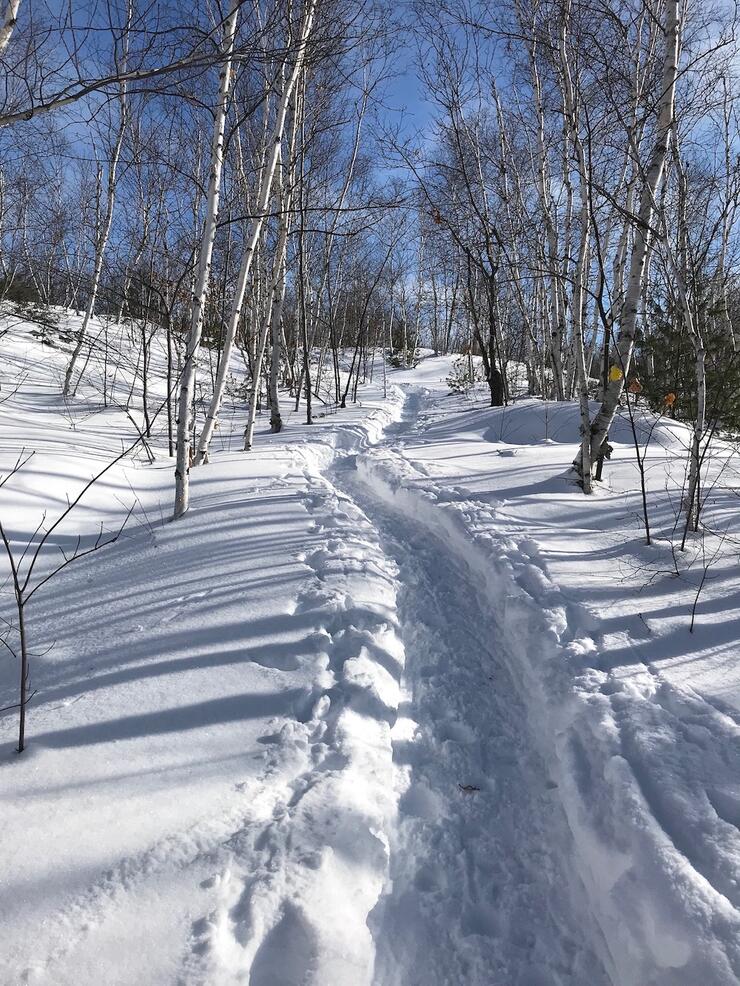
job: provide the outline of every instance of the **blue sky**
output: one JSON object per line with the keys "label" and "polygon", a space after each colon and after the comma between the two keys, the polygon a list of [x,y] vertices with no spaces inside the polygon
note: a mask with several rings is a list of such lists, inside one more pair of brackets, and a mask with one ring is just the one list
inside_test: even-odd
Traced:
{"label": "blue sky", "polygon": [[426,100],[422,84],[417,75],[412,51],[405,47],[400,49],[396,67],[397,75],[388,82],[386,102],[396,122],[402,120],[404,132],[410,136],[426,127],[431,119],[432,105]]}

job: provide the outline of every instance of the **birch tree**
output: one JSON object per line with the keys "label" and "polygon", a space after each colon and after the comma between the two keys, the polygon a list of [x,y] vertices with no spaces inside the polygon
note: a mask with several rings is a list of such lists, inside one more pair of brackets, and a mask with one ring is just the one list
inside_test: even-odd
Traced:
{"label": "birch tree", "polygon": [[[288,59],[292,54],[293,62],[287,75],[277,108],[273,128],[268,141],[269,152],[259,177],[261,189],[254,216],[249,227],[226,332],[221,360],[212,398],[206,416],[206,420],[199,439],[196,464],[207,461],[210,442],[216,425],[225,390],[227,376],[257,244],[267,217],[274,177],[280,155],[288,109],[294,88],[300,76],[313,26],[318,0],[308,0],[303,11],[296,47],[288,49]],[[258,379],[253,379],[253,387],[258,387]]]}
{"label": "birch tree", "polygon": [[557,211],[551,190],[546,139],[546,128],[541,75],[539,67],[538,12],[538,4],[534,6],[531,18],[525,18],[521,2],[516,1],[517,18],[526,39],[526,43],[535,118],[536,148],[533,157],[533,165],[545,231],[546,247],[546,265],[549,283],[549,350],[555,398],[561,401],[565,394],[563,379],[563,307],[561,297],[562,290],[559,267],[559,238],[557,224]]}
{"label": "birch tree", "polygon": [[655,141],[644,176],[637,217],[634,224],[633,241],[628,274],[619,320],[619,331],[612,355],[612,366],[600,409],[591,423],[590,462],[586,463],[581,452],[573,464],[581,476],[600,455],[618,408],[633,355],[638,314],[645,270],[649,255],[650,239],[660,187],[663,179],[674,120],[675,100],[682,22],[681,0],[666,0],[665,5],[663,70],[661,78]]}
{"label": "birch tree", "polygon": [[[118,96],[119,115],[117,132],[108,164],[105,208],[95,231],[94,250],[95,254],[94,267],[85,312],[66,371],[63,389],[64,397],[75,396],[76,386],[73,381],[77,362],[86,338],[90,322],[94,315],[106,251],[113,223],[119,163],[129,122],[129,111],[126,82],[121,82]],[[129,3],[126,24],[123,33],[121,57],[116,59],[117,67],[125,74],[129,48],[129,32],[133,14],[133,7]]]}
{"label": "birch tree", "polygon": [[[244,435],[244,450],[251,450],[263,363],[269,339],[272,340],[272,361],[270,369],[271,430],[276,432],[281,430],[282,424],[279,411],[278,378],[280,355],[280,323],[285,292],[285,269],[288,235],[290,227],[290,209],[291,195],[290,190],[286,188],[286,196],[283,200],[283,208],[280,215],[278,237],[273,262],[273,268],[263,326],[258,338],[255,358],[252,368],[252,384],[248,412],[248,417]],[[278,183],[283,186],[283,180]]]}
{"label": "birch tree", "polygon": [[180,385],[177,422],[174,517],[178,518],[187,511],[189,504],[189,475],[191,460],[192,405],[203,324],[203,311],[209,283],[219,204],[224,156],[224,135],[232,78],[232,61],[240,0],[231,0],[229,15],[224,25],[223,49],[225,57],[220,70],[220,81],[214,117],[210,169],[203,230],[196,277],[193,291],[190,324]]}
{"label": "birch tree", "polygon": [[574,149],[579,179],[580,221],[579,243],[573,281],[573,297],[572,306],[574,362],[580,410],[582,485],[584,493],[591,494],[590,413],[584,335],[584,307],[589,267],[589,245],[591,225],[591,202],[590,169],[580,129],[579,112],[574,72],[567,46],[567,37],[571,6],[568,0],[565,5],[558,41],[566,133]]}

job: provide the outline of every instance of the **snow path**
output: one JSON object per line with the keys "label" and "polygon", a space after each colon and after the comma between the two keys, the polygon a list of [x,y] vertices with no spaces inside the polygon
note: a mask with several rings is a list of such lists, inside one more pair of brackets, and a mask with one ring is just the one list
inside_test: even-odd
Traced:
{"label": "snow path", "polygon": [[[736,655],[738,595],[734,557],[706,589],[696,634],[682,626],[691,581],[658,580],[654,593],[635,585],[631,600],[615,599],[614,566],[627,552],[633,565],[659,565],[665,543],[647,556],[624,538],[636,492],[628,442],[609,466],[616,492],[586,501],[566,480],[579,425],[574,407],[527,400],[499,410],[457,401],[446,392],[444,361],[428,361],[388,379],[407,382],[406,395],[369,384],[361,404],[304,427],[294,414],[282,436],[263,434],[253,454],[237,452],[243,423],[237,410],[208,469],[194,471],[193,510],[176,525],[161,523],[170,506],[171,463],[121,462],[97,485],[60,541],[116,524],[135,495],[139,525],[115,546],[70,568],[39,595],[31,610],[34,698],[27,753],[13,755],[13,716],[0,718],[0,985],[68,986],[532,986],[735,986],[740,980],[740,704]],[[60,357],[25,336],[3,339],[30,373],[24,388],[0,409],[5,444],[0,467],[8,469],[20,447],[36,448],[34,459],[0,495],[13,542],[22,547],[44,509],[54,512],[118,447],[130,424],[94,397],[64,408],[52,380]],[[663,424],[658,476],[682,450],[680,426]],[[14,700],[15,669],[0,661],[0,706]],[[661,479],[659,525],[671,517]],[[718,507],[734,510],[732,489]]]}
{"label": "snow path", "polygon": [[[500,655],[497,628],[467,571],[428,529],[402,512],[390,510],[357,476],[354,457],[330,469],[331,481],[353,497],[380,533],[383,546],[399,567],[399,617],[406,658],[402,703],[393,731],[393,752],[401,810],[391,843],[390,882],[370,922],[377,948],[374,986],[443,986],[460,983],[483,986],[498,982],[513,986],[596,986],[609,982],[591,948],[595,924],[577,909],[583,889],[575,886],[567,855],[570,840],[565,818],[528,732],[526,712]],[[412,431],[423,399],[419,392],[411,392],[401,423],[391,428],[384,445],[395,446],[406,431]]]}
{"label": "snow path", "polygon": [[[625,673],[602,671],[604,636],[588,606],[577,602],[552,581],[539,546],[526,532],[537,525],[537,514],[524,514],[515,530],[500,518],[498,498],[479,500],[469,488],[467,471],[496,477],[496,461],[486,438],[480,443],[466,434],[452,454],[444,436],[436,451],[423,431],[402,445],[382,444],[356,459],[358,475],[371,498],[396,518],[393,531],[400,539],[405,528],[433,532],[438,541],[431,562],[434,585],[451,558],[463,566],[462,584],[477,586],[479,610],[468,619],[491,613],[499,639],[495,652],[514,682],[513,697],[522,699],[530,734],[552,780],[554,796],[567,820],[568,831],[550,830],[554,849],[580,881],[575,888],[576,914],[592,913],[593,922],[585,935],[615,986],[736,986],[740,964],[740,919],[736,907],[736,773],[729,772],[735,758],[737,727],[690,693],[675,690],[648,664]],[[571,512],[559,520],[571,537]],[[457,454],[464,467],[458,472],[449,466]],[[414,667],[413,648],[408,646],[410,668]],[[438,458],[448,476],[437,474]]]}
{"label": "snow path", "polygon": [[311,492],[307,508],[316,515],[315,528],[326,544],[302,558],[317,578],[298,599],[295,615],[312,617],[321,624],[327,661],[326,673],[309,697],[305,722],[286,723],[277,735],[264,737],[263,742],[294,748],[303,766],[274,799],[268,825],[253,822],[236,836],[226,868],[213,879],[219,898],[213,911],[194,926],[199,940],[184,971],[187,984],[247,983],[251,986],[289,986],[366,983],[373,959],[373,943],[365,920],[380,894],[387,864],[386,832],[394,807],[390,758],[390,722],[395,718],[403,651],[395,631],[395,570],[374,543],[372,530],[355,506],[337,497],[329,485],[306,473]]}

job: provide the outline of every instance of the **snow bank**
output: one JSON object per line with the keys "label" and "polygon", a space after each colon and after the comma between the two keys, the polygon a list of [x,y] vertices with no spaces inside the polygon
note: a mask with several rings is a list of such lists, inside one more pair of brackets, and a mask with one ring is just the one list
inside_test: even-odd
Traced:
{"label": "snow bank", "polygon": [[[474,406],[461,415],[445,413],[436,419],[425,435],[425,440],[433,440],[446,434],[472,434],[487,442],[509,446],[578,444],[580,420],[578,406],[573,402],[544,401],[537,398],[522,398],[505,407]],[[645,409],[639,408],[634,411],[634,422],[638,440],[642,444],[649,442],[664,449],[686,449],[689,432],[685,425],[664,417],[658,417]],[[623,411],[618,414],[610,431],[610,443],[633,447],[634,440],[629,415]],[[598,409],[598,403],[591,402],[592,414]],[[430,389],[423,375],[420,384]]]}

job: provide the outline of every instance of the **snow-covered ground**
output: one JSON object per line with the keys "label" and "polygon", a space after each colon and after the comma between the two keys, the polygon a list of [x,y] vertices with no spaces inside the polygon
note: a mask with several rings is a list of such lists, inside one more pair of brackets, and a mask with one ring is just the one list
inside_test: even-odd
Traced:
{"label": "snow-covered ground", "polygon": [[[501,410],[447,391],[452,359],[428,357],[414,370],[388,372],[388,399],[378,365],[357,406],[325,416],[309,427],[288,413],[285,432],[271,437],[262,418],[253,453],[237,451],[244,417],[236,402],[225,419],[211,464],[193,471],[192,510],[170,525],[172,466],[157,418],[151,464],[142,450],[116,464],[88,493],[53,540],[66,549],[117,527],[133,504],[135,513],[118,542],[69,567],[34,596],[27,613],[33,654],[28,750],[14,755],[15,712],[0,718],[0,980],[2,984],[202,986],[722,986],[740,980],[740,685],[736,663],[740,602],[733,456],[718,442],[706,517],[712,532],[678,553],[673,531],[683,475],[685,429],[669,421],[638,420],[647,455],[655,545],[645,547],[631,430],[620,421],[604,487],[587,500],[567,476],[577,439],[577,409],[525,399]],[[47,524],[141,427],[141,395],[124,371],[113,389],[130,408],[100,406],[100,367],[93,361],[74,401],[59,398],[66,343],[50,348],[21,323],[0,338],[0,360],[22,384],[0,407],[0,472],[6,474],[23,448],[36,454],[0,491],[0,517],[19,553],[46,510]],[[17,666],[7,652],[0,665],[0,706],[15,702]],[[41,574],[56,560],[54,547],[41,557]],[[699,586],[694,632],[688,623]]]}

